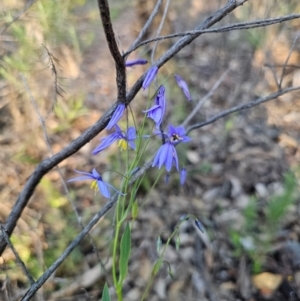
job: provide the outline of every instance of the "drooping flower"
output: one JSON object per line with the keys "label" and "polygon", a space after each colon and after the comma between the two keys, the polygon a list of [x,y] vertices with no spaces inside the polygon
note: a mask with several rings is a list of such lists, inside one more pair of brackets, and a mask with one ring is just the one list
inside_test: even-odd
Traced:
{"label": "drooping flower", "polygon": [[98,189],[102,195],[106,198],[110,198],[111,194],[110,193],[109,188],[111,188],[119,194],[124,195],[119,191],[116,189],[111,185],[103,181],[102,177],[101,176],[96,170],[95,168],[94,168],[91,173],[75,170],[77,173],[82,175],[84,175],[79,177],[68,180],[67,182],[71,182],[85,180],[93,180],[92,185],[91,183],[91,188],[97,190],[98,187]]}
{"label": "drooping flower", "polygon": [[144,65],[148,63],[149,62],[145,59],[134,59],[136,60],[127,61],[125,64],[126,67],[132,67],[136,65]]}
{"label": "drooping flower", "polygon": [[174,76],[178,85],[182,90],[188,100],[191,101],[191,97],[188,86],[187,85],[187,84],[179,75],[175,74]]}
{"label": "drooping flower", "polygon": [[187,173],[185,168],[182,168],[180,171],[180,185],[184,185],[185,182],[187,177]]}
{"label": "drooping flower", "polygon": [[155,103],[150,109],[143,111],[143,112],[147,114],[147,117],[153,119],[153,120],[156,124],[156,128],[159,129],[163,119],[166,109],[165,89],[162,85],[159,89],[155,98]]}
{"label": "drooping flower", "polygon": [[100,139],[101,143],[92,151],[92,154],[95,155],[97,154],[109,146],[116,141],[119,140],[119,145],[121,149],[125,150],[128,148],[128,144],[132,149],[135,149],[136,147],[134,142],[136,138],[136,131],[134,127],[129,127],[127,131],[127,133],[122,131],[121,131],[120,127],[116,124],[115,127],[115,132],[107,136]]}
{"label": "drooping flower", "polygon": [[142,86],[144,90],[147,89],[155,78],[157,74],[158,70],[158,67],[156,66],[152,66],[154,67],[151,67],[148,71],[144,80]]}
{"label": "drooping flower", "polygon": [[119,103],[112,116],[107,126],[106,125],[106,129],[111,130],[114,126],[119,120],[122,116],[124,112],[125,108],[125,104],[123,103]]}
{"label": "drooping flower", "polygon": [[[174,127],[170,124],[168,134],[162,134],[167,137],[166,138],[166,142],[159,148],[156,154],[152,164],[152,167],[156,166],[160,169],[163,165],[165,166],[168,173],[171,169],[174,164],[176,168],[179,172],[179,165],[178,158],[175,146],[181,142],[186,143],[184,142],[189,142],[191,139],[187,136],[186,136],[184,127],[180,126],[178,127]],[[158,135],[162,135],[160,134],[158,133]]]}
{"label": "drooping flower", "polygon": [[177,153],[175,148],[173,144],[169,141],[168,141],[159,148],[153,161],[152,166],[152,167],[156,166],[160,169],[164,164],[165,166],[167,171],[169,172],[174,164],[179,172],[179,165]]}

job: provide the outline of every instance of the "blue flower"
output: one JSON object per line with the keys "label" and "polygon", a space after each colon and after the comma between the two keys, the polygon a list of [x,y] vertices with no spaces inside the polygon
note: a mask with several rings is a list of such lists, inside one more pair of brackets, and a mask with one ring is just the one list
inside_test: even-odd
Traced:
{"label": "blue flower", "polygon": [[169,140],[175,145],[182,142],[185,143],[191,141],[191,138],[187,136],[186,135],[185,128],[182,126],[174,127],[171,125],[169,125],[169,131],[168,136],[167,134]]}
{"label": "blue flower", "polygon": [[92,151],[92,154],[95,155],[111,145],[113,143],[118,140],[119,140],[119,147],[124,150],[128,149],[128,144],[132,149],[136,149],[136,147],[134,141],[136,138],[136,131],[134,127],[129,127],[127,131],[127,133],[121,131],[120,127],[116,124],[115,127],[115,132],[105,137],[100,139],[101,143]]}
{"label": "blue flower", "polygon": [[191,97],[188,86],[187,85],[187,84],[179,75],[175,74],[174,76],[176,80],[178,85],[182,90],[188,100],[191,101]]}
{"label": "blue flower", "polygon": [[155,78],[157,74],[158,70],[158,67],[156,66],[152,66],[154,67],[151,67],[148,71],[144,80],[142,86],[144,90],[147,89]]}
{"label": "blue flower", "polygon": [[156,124],[156,128],[159,129],[163,119],[166,109],[165,89],[162,85],[159,89],[155,99],[155,104],[149,109],[145,111],[142,112],[147,113],[147,117],[153,119]]}
{"label": "blue flower", "polygon": [[179,165],[178,158],[176,150],[174,146],[170,141],[167,142],[161,146],[157,152],[152,164],[152,167],[156,166],[160,169],[164,164],[168,173],[171,169],[173,164],[174,165],[176,166],[177,170],[179,170]]}
{"label": "blue flower", "polygon": [[112,116],[107,126],[106,125],[106,129],[111,130],[114,126],[119,120],[122,116],[124,112],[125,108],[125,104],[123,103],[119,103]]}
{"label": "blue flower", "polygon": [[184,185],[185,182],[187,177],[187,173],[185,168],[182,168],[180,171],[180,185]]}
{"label": "blue flower", "polygon": [[160,169],[164,164],[168,173],[171,169],[174,164],[176,168],[179,172],[179,165],[178,158],[175,146],[181,142],[188,142],[192,139],[185,135],[185,131],[184,127],[180,126],[178,127],[174,127],[170,124],[168,134],[162,134],[166,136],[166,141],[158,150],[153,161],[152,166],[153,167],[157,166]]}
{"label": "blue flower", "polygon": [[136,65],[144,65],[148,63],[149,62],[145,59],[134,59],[136,60],[128,61],[125,63],[126,68],[127,67],[132,67]]}
{"label": "blue flower", "polygon": [[124,195],[119,191],[109,184],[103,181],[102,177],[101,176],[96,170],[95,168],[94,168],[91,173],[80,171],[75,170],[78,174],[82,174],[84,176],[82,176],[68,180],[67,182],[71,182],[85,180],[93,180],[92,185],[91,183],[91,188],[97,190],[98,187],[98,189],[102,194],[105,198],[110,198],[111,194],[110,193],[109,188],[111,188],[117,192],[119,194]]}

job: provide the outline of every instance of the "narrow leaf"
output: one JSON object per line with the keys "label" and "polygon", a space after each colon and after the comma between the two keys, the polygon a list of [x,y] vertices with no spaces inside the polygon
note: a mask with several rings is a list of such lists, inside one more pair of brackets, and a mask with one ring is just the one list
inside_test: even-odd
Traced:
{"label": "narrow leaf", "polygon": [[155,276],[158,272],[162,264],[162,258],[159,258],[156,262],[153,269],[152,274]]}
{"label": "narrow leaf", "polygon": [[111,301],[111,299],[109,293],[107,284],[105,284],[104,287],[102,295],[102,297],[101,301]]}
{"label": "narrow leaf", "polygon": [[131,249],[131,234],[129,224],[127,224],[124,232],[121,239],[120,250],[120,260],[119,264],[120,274],[119,283],[122,283],[126,277],[127,276],[128,268],[128,263],[130,255]]}

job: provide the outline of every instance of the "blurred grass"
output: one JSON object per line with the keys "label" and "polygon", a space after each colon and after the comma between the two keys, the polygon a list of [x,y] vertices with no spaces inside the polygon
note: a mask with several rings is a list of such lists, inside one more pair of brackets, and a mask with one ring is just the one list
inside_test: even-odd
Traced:
{"label": "blurred grass", "polygon": [[238,258],[245,254],[252,260],[252,268],[254,273],[260,273],[261,271],[266,259],[267,254],[270,253],[274,245],[279,232],[288,216],[290,207],[298,201],[299,193],[297,186],[297,181],[293,173],[289,173],[285,175],[284,185],[282,194],[271,196],[264,206],[261,206],[259,200],[254,196],[242,213],[243,219],[242,225],[238,225],[238,229],[234,225],[230,231],[230,239],[234,249],[235,256]]}

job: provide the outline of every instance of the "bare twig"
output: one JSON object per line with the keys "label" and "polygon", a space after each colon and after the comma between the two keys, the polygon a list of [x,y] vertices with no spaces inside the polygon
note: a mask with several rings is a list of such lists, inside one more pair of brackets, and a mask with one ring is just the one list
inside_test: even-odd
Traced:
{"label": "bare twig", "polygon": [[[162,18],[156,33],[156,37],[158,37],[160,34],[163,27],[163,25],[165,21],[167,14],[170,2],[170,0],[167,0],[164,10]],[[154,58],[156,50],[158,45],[158,41],[156,41],[152,50],[151,57],[151,62],[153,65],[154,61]]]}
{"label": "bare twig", "polygon": [[116,81],[118,92],[117,101],[119,102],[126,103],[126,70],[124,60],[118,48],[113,29],[110,17],[110,13],[109,6],[107,0],[98,0],[98,5],[103,28],[105,33],[107,43],[111,54],[115,62],[116,70]]}
{"label": "bare twig", "polygon": [[265,64],[263,65],[267,67],[271,67],[271,66],[275,68],[282,68],[284,66],[287,68],[300,68],[300,65],[290,64],[271,64],[273,65],[269,64]]}
{"label": "bare twig", "polygon": [[189,122],[198,112],[201,108],[204,103],[205,102],[213,95],[216,90],[220,85],[223,81],[229,72],[230,70],[230,68],[228,68],[222,75],[219,79],[214,85],[208,93],[201,99],[200,99],[198,103],[193,110],[184,121],[181,125],[185,127]]}
{"label": "bare twig", "polygon": [[192,125],[191,126],[187,128],[187,133],[188,133],[194,130],[202,127],[212,123],[219,119],[220,119],[232,113],[248,109],[258,105],[277,98],[280,96],[293,91],[300,90],[300,86],[296,87],[291,87],[278,91],[275,93],[268,95],[269,96],[259,98],[252,102],[236,106],[224,111],[217,114],[206,121]]}
{"label": "bare twig", "polygon": [[284,63],[282,70],[282,72],[279,83],[279,87],[280,89],[282,88],[282,84],[286,69],[286,65],[287,65],[291,55],[295,47],[300,36],[300,34],[297,34],[294,40],[287,57]]}
{"label": "bare twig", "polygon": [[249,22],[236,23],[224,26],[218,28],[206,29],[201,29],[172,34],[158,37],[146,40],[138,44],[134,47],[130,48],[124,55],[125,56],[129,55],[132,52],[142,46],[150,43],[172,38],[188,36],[199,34],[213,33],[226,32],[236,30],[253,29],[251,28],[263,27],[284,22],[295,19],[300,18],[300,14],[293,14],[279,17],[261,20],[257,20]]}
{"label": "bare twig", "polygon": [[273,65],[267,64],[269,65],[265,64],[264,66],[269,68],[274,78],[274,80],[276,84],[278,90],[279,90],[281,89],[279,83],[277,76],[276,71]]}
{"label": "bare twig", "polygon": [[34,285],[35,282],[33,278],[27,269],[24,263],[20,257],[17,251],[14,247],[10,240],[10,239],[7,234],[5,230],[2,225],[0,225],[1,231],[4,238],[6,242],[11,249],[15,256],[17,261],[21,267],[25,275],[28,279],[31,285]]}
{"label": "bare twig", "polygon": [[[194,40],[201,35],[201,31],[206,29],[210,27],[224,18],[228,14],[240,5],[246,2],[248,0],[243,0],[237,3],[235,0],[229,0],[227,4],[216,12],[210,16],[203,22],[195,28],[195,32],[200,31],[191,35],[185,36],[180,39],[156,61],[155,65],[160,68],[162,66],[174,56],[183,48],[189,44]],[[127,96],[127,98],[132,99],[136,96],[137,93],[140,89],[143,81],[146,75],[146,73],[139,78],[130,91]]]}
{"label": "bare twig", "polygon": [[[131,46],[127,52],[129,53],[133,51],[135,48],[140,42],[146,33],[148,29],[152,23],[154,18],[158,12],[161,5],[163,1],[164,0],[158,0],[152,12],[147,21],[140,32],[138,36]],[[124,56],[125,60],[127,56],[125,54]]]}
{"label": "bare twig", "polygon": [[[98,134],[105,128],[114,112],[117,107],[118,103],[115,103],[111,108],[107,110],[101,118],[93,125],[75,140],[71,142],[68,146],[58,153],[51,157],[46,159],[39,164],[28,180],[14,205],[10,214],[8,217],[4,227],[8,235],[10,236],[14,229],[16,224],[34,191],[39,182],[45,174],[64,160],[74,154]],[[245,2],[247,0],[238,3],[234,0],[229,0],[225,6],[210,16],[202,23],[196,27],[196,30],[205,29],[211,26],[221,20],[238,6]],[[191,36],[187,36],[182,38],[163,55],[159,59],[156,63],[157,67],[161,67],[183,48],[202,34],[198,33]],[[140,77],[127,95],[126,102],[128,104],[132,101],[140,89],[144,78],[147,75],[145,74]],[[0,255],[2,254],[6,246],[4,238],[0,236]]]}

